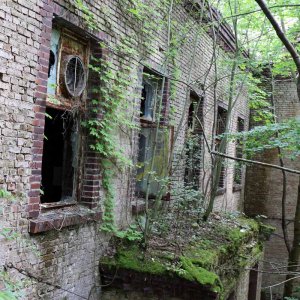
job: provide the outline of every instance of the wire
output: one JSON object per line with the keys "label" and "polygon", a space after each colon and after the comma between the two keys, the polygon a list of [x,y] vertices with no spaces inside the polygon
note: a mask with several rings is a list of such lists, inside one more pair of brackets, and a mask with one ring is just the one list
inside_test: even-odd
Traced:
{"label": "wire", "polygon": [[52,282],[44,281],[43,279],[32,274],[28,271],[24,269],[19,268],[13,265],[11,262],[4,265],[5,268],[13,269],[17,271],[21,274],[27,277],[35,280],[40,283],[43,283],[50,286],[57,288],[81,298],[82,299],[88,300],[88,298],[71,291],[64,288],[59,285],[51,283]]}

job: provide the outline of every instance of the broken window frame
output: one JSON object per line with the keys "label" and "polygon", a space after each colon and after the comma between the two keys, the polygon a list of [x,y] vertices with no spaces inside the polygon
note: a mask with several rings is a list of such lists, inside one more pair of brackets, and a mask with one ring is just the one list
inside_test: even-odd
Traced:
{"label": "broken window frame", "polygon": [[[141,199],[142,199],[146,196],[148,173],[145,169],[150,166],[153,155],[155,155],[154,163],[153,172],[156,172],[156,177],[158,181],[156,183],[155,181],[150,183],[150,190],[149,199],[154,199],[157,195],[157,193],[151,192],[155,189],[158,193],[161,188],[161,184],[159,183],[159,179],[162,179],[168,176],[167,172],[167,168],[170,158],[170,147],[172,147],[173,131],[173,126],[160,126],[158,136],[158,142],[155,154],[153,154],[153,150],[151,141],[155,138],[155,133],[157,128],[157,124],[148,124],[141,127],[141,131],[139,134],[139,147],[137,176],[136,191],[136,196]],[[141,143],[142,136],[145,136],[142,131],[147,132],[147,137],[144,138],[145,143],[145,147],[141,146],[140,141]],[[141,156],[143,156],[143,160],[139,160]]]}
{"label": "broken window frame", "polygon": [[[191,187],[196,190],[199,190],[200,186],[201,174],[201,170],[203,159],[203,130],[196,120],[195,115],[199,118],[203,126],[204,123],[203,112],[204,97],[200,97],[192,91],[190,93],[190,105],[188,111],[187,125],[187,129],[186,136],[187,134],[186,145],[186,157],[184,179],[184,183],[186,187]],[[198,147],[194,146],[196,141]],[[195,151],[195,147],[198,148]]]}
{"label": "broken window frame", "polygon": [[160,95],[162,88],[162,78],[152,73],[148,72],[144,72],[143,74],[143,78],[142,87],[143,85],[142,93],[140,113],[140,118],[141,122],[155,123],[159,120],[156,120],[157,115],[159,115],[159,112],[157,112],[158,107],[157,106],[157,101],[158,97],[162,97],[162,95]]}
{"label": "broken window frame", "polygon": [[[68,29],[58,26],[54,26],[52,30],[55,41],[51,41],[51,51],[55,50],[54,57],[55,55],[55,64],[53,68],[54,73],[50,71],[48,72],[53,74],[48,78],[47,93],[47,105],[51,106],[54,108],[59,108],[72,110],[77,106],[86,106],[82,99],[86,99],[86,94],[85,90],[88,76],[88,67],[90,52],[90,44],[89,40],[75,34]],[[85,79],[83,91],[79,96],[72,96],[67,90],[64,77],[66,70],[66,66],[71,57],[71,56],[80,58],[85,67]],[[49,79],[50,77],[50,85],[49,83]]]}
{"label": "broken window frame", "polygon": [[[163,78],[150,70],[147,69],[143,71],[142,86],[143,88],[141,92],[140,113],[140,126],[142,130],[148,128],[149,130],[153,129],[154,134],[159,125],[159,129],[167,134],[163,137],[168,144],[168,155],[165,159],[166,166],[164,167],[167,169],[170,158],[170,150],[173,143],[174,127],[167,125],[162,125],[161,121],[164,117],[162,112],[164,111],[164,105],[166,105],[164,97],[164,92],[161,96]],[[138,199],[144,199],[146,195],[146,191],[139,189],[140,183],[139,185],[138,181],[147,181],[148,175],[144,175],[142,179],[139,178],[141,172],[137,169],[136,185],[135,194]],[[150,100],[149,98],[147,100],[148,95],[144,96],[144,91],[148,87],[153,87],[152,95],[154,95],[154,99]],[[162,111],[158,113],[158,97],[162,97],[162,103],[161,107]],[[139,161],[140,153],[137,160],[138,168],[143,168],[142,164],[145,164],[145,161]],[[169,193],[167,190],[162,199],[169,199]],[[147,106],[149,110],[143,112],[143,101]],[[158,193],[154,194],[149,193],[150,199],[156,197]],[[141,134],[139,134],[138,143],[140,149]],[[149,155],[149,162],[153,156]],[[147,105],[146,101],[151,101]],[[160,116],[160,120],[158,120],[158,116]],[[167,176],[170,174],[164,174]],[[151,190],[151,184],[150,187]]]}
{"label": "broken window frame", "polygon": [[[63,177],[61,183],[61,195],[59,200],[55,200],[48,202],[43,201],[44,196],[42,193],[40,205],[42,209],[54,208],[76,204],[79,199],[81,187],[80,184],[83,171],[83,152],[82,148],[83,142],[83,136],[81,126],[82,117],[86,109],[86,97],[87,99],[86,85],[88,74],[89,51],[90,47],[89,41],[65,28],[53,25],[52,33],[50,51],[54,52],[55,60],[51,71],[50,67],[47,88],[46,110],[51,109],[62,115],[66,115],[70,118],[73,118],[73,124],[77,129],[77,141],[74,149],[72,145],[73,157],[71,160],[71,168],[73,168],[72,180],[72,198],[66,201],[62,200],[64,185]],[[79,96],[72,96],[65,88],[63,75],[66,71],[65,70],[64,60],[70,59],[71,56],[80,58],[85,68],[85,79],[84,86]],[[62,165],[62,169],[65,167],[67,159],[63,157]],[[71,131],[64,133],[70,135],[75,134],[72,127]],[[45,163],[44,159],[45,155],[43,151],[42,163]],[[43,130],[46,131],[47,119]],[[44,151],[47,151],[46,146],[44,142]],[[42,183],[43,181],[43,166],[42,168]],[[61,154],[65,156],[66,152]],[[73,158],[76,154],[76,159]],[[62,173],[66,171],[62,170]],[[41,184],[41,190],[43,189]],[[48,117],[46,113],[46,118]]]}

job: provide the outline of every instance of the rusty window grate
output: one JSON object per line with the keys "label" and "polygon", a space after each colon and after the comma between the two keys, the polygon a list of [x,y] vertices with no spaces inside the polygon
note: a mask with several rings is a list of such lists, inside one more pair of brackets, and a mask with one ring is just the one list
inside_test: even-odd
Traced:
{"label": "rusty window grate", "polygon": [[86,74],[83,62],[82,61],[78,56],[68,56],[66,60],[65,72],[64,77],[66,88],[69,94],[74,97],[77,97],[81,95],[85,87],[86,83]]}

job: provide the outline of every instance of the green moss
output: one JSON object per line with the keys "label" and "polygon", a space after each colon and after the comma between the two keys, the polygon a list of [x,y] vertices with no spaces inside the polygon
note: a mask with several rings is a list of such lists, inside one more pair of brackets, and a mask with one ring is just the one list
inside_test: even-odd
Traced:
{"label": "green moss", "polygon": [[206,268],[211,268],[217,265],[218,264],[218,260],[219,252],[210,241],[205,240],[197,243],[195,243],[188,248],[188,249],[184,251],[184,256],[189,257],[193,263],[199,266]]}
{"label": "green moss", "polygon": [[181,276],[184,278],[191,281],[196,281],[202,285],[207,286],[209,286],[211,290],[217,293],[220,293],[223,289],[223,288],[222,284],[218,275],[201,267],[197,266],[193,264],[192,260],[184,256],[181,256],[180,259],[183,268],[186,272]]}
{"label": "green moss", "polygon": [[113,259],[102,258],[100,263],[109,266],[115,266],[126,269],[133,270],[139,272],[153,274],[162,274],[166,272],[166,268],[162,262],[155,256],[151,257],[144,257],[141,249],[136,245],[131,245],[131,246],[119,248],[116,257]]}
{"label": "green moss", "polygon": [[239,217],[238,219],[238,223],[245,228],[246,228],[250,229],[255,232],[259,232],[260,226],[260,225],[256,220],[249,218],[243,217]]}
{"label": "green moss", "polygon": [[276,229],[275,227],[261,223],[260,224],[259,232],[261,237],[262,238],[266,240],[267,240],[271,237],[270,236]]}
{"label": "green moss", "polygon": [[174,252],[150,249],[145,253],[135,244],[119,244],[115,257],[113,259],[101,258],[101,264],[131,270],[142,273],[164,276],[176,276],[197,283],[218,294],[220,299],[225,299],[232,290],[245,266],[250,265],[257,260],[262,251],[259,240],[260,226],[256,221],[245,218],[234,218],[234,226],[231,219],[228,223],[222,223],[215,226],[213,231],[203,239],[203,236],[188,241],[181,250],[182,255],[178,258]]}

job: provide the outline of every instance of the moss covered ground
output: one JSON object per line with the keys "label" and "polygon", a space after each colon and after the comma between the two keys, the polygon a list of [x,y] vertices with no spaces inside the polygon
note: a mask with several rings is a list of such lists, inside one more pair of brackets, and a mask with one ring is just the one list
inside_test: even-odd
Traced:
{"label": "moss covered ground", "polygon": [[171,277],[175,276],[193,282],[206,289],[219,295],[219,299],[226,299],[227,296],[234,287],[239,276],[246,266],[252,266],[259,258],[262,253],[262,244],[265,237],[271,232],[272,228],[266,228],[261,224],[251,219],[241,216],[227,216],[213,215],[208,223],[202,224],[186,223],[179,231],[171,226],[168,232],[163,232],[158,229],[153,234],[146,251],[137,243],[131,243],[120,241],[114,244],[114,255],[104,257],[100,260],[102,265],[136,271],[141,273]]}

